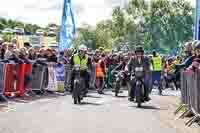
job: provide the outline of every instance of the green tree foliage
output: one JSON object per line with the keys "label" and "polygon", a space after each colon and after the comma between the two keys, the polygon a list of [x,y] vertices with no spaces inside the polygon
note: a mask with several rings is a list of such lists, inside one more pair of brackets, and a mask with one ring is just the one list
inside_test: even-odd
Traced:
{"label": "green tree foliage", "polygon": [[2,18],[0,18],[0,30],[4,30],[6,28],[10,28],[14,29],[15,27],[24,28],[25,30],[25,32],[35,33],[37,29],[41,29],[41,27],[35,24],[26,24],[20,21],[14,20],[9,19],[9,20]]}
{"label": "green tree foliage", "polygon": [[110,48],[117,47],[121,45],[129,45],[132,49],[137,45],[143,45],[146,50],[151,51],[154,49],[157,49],[165,53],[170,51],[186,41],[190,40],[193,36],[194,14],[194,9],[188,1],[184,0],[130,0],[128,6],[124,9],[117,7],[113,9],[112,17],[111,20],[107,20],[99,22],[95,27],[93,27],[86,25],[79,29],[79,34],[75,42],[78,43],[84,42],[87,46],[94,49],[102,46],[106,48]]}
{"label": "green tree foliage", "polygon": [[129,17],[125,20],[129,23],[124,27],[128,36],[127,42],[132,45],[143,44],[146,49],[149,50],[156,49],[160,49],[160,51],[166,52],[170,50],[179,46],[179,44],[191,39],[193,36],[193,31],[192,27],[194,22],[193,12],[194,10],[190,3],[184,0],[178,0],[174,1],[168,0],[153,0],[149,1],[141,0],[131,0],[126,11]]}

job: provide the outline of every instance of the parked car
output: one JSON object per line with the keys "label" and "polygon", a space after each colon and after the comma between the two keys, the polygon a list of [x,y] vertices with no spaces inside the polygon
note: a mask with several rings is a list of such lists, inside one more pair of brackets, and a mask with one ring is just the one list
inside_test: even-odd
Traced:
{"label": "parked car", "polygon": [[57,35],[56,32],[52,31],[49,31],[48,34],[48,36],[56,36]]}
{"label": "parked car", "polygon": [[45,35],[45,31],[41,29],[39,29],[36,31],[36,35],[39,36],[44,36]]}
{"label": "parked car", "polygon": [[6,28],[1,32],[7,34],[12,34],[13,33],[13,29],[9,28]]}
{"label": "parked car", "polygon": [[17,34],[23,35],[25,32],[24,28],[15,27],[14,29],[14,33]]}

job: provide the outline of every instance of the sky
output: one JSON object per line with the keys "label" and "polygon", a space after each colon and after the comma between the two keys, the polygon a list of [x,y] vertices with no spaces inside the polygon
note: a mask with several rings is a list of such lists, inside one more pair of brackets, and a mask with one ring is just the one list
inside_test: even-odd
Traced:
{"label": "sky", "polygon": [[[1,4],[0,5],[0,16],[12,19],[20,20],[27,23],[37,24],[44,27],[45,26],[49,23],[54,23],[59,24],[61,23],[61,19],[63,4],[63,0],[0,0]],[[87,24],[94,25],[98,22],[104,19],[111,17],[111,15],[113,7],[121,5],[122,7],[126,4],[128,0],[71,0],[72,2],[72,9],[74,13],[76,24],[76,25],[81,26],[81,25],[86,23]],[[190,1],[194,6],[195,4],[195,0],[187,0]]]}

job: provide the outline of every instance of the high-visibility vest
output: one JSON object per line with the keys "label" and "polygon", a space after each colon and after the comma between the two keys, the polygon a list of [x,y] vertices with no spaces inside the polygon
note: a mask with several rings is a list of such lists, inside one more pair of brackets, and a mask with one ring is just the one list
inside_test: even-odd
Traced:
{"label": "high-visibility vest", "polygon": [[79,55],[75,54],[77,55],[74,55],[73,62],[74,60],[74,65],[80,65],[80,70],[87,70],[88,68],[88,64],[87,66],[88,62],[88,56],[84,56],[86,57],[82,59],[80,59]]}
{"label": "high-visibility vest", "polygon": [[162,60],[160,56],[156,57],[154,57],[152,58],[153,62],[153,65],[154,71],[161,71],[162,69]]}
{"label": "high-visibility vest", "polygon": [[101,64],[102,61],[101,60],[97,62],[99,63],[96,64],[96,77],[104,77],[105,76],[102,69]]}

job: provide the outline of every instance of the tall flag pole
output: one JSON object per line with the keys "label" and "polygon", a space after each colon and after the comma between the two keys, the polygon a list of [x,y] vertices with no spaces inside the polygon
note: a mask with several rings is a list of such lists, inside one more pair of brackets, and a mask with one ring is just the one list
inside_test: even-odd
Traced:
{"label": "tall flag pole", "polygon": [[64,51],[66,49],[71,47],[72,45],[72,41],[75,34],[76,29],[75,26],[75,22],[74,17],[71,6],[71,0],[64,0],[63,11],[62,20],[60,33],[59,50],[60,51]]}
{"label": "tall flag pole", "polygon": [[200,40],[200,0],[196,0],[196,16],[195,29],[195,34],[194,35],[196,40]]}

